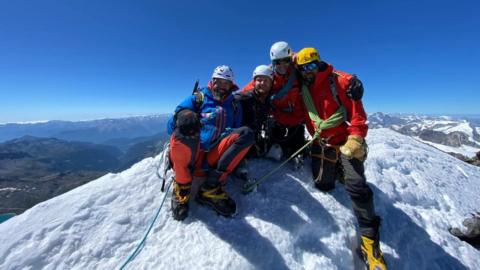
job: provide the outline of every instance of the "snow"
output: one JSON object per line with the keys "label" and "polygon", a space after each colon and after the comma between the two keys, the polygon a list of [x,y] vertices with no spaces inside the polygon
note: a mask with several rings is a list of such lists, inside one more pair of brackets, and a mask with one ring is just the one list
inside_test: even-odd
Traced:
{"label": "snow", "polygon": [[0,126],[11,125],[28,125],[43,124],[56,121],[73,122],[81,122],[104,121],[114,121],[122,119],[133,119],[131,120],[140,119],[154,119],[167,114],[128,114],[126,115],[122,115],[115,117],[108,117],[92,118],[80,119],[75,121],[71,120],[42,120],[26,121],[8,122],[0,123]]}
{"label": "snow", "polygon": [[[183,222],[173,221],[167,201],[141,252],[127,268],[134,269],[353,269],[353,262],[350,242],[356,231],[356,222],[352,212],[350,199],[340,183],[332,193],[323,193],[313,188],[308,161],[303,170],[293,171],[287,166],[277,172],[254,192],[245,196],[240,193],[242,181],[231,178],[226,188],[237,203],[239,214],[231,219],[218,216],[211,210],[192,202],[189,217]],[[480,168],[466,164],[436,149],[389,129],[370,130],[368,138],[370,151],[366,164],[366,175],[374,192],[377,211],[383,218],[381,231],[382,247],[390,269],[480,269],[480,251],[450,235],[447,230],[449,226],[460,226],[464,217],[478,209],[480,198]],[[40,204],[0,225],[0,269],[118,269],[138,244],[149,225],[164,195],[160,190],[161,182],[155,174],[159,157],[143,160],[124,172],[108,175]],[[267,160],[250,161],[250,172],[258,178],[278,163]]]}
{"label": "snow", "polygon": [[422,142],[432,146],[438,149],[447,153],[451,152],[452,153],[457,153],[465,156],[469,158],[471,158],[475,156],[478,151],[480,151],[480,147],[478,147],[478,148],[466,145],[462,145],[459,147],[455,147],[443,145],[420,139],[419,137],[414,137],[418,140]]}
{"label": "snow", "polygon": [[28,121],[14,122],[10,122],[0,123],[0,126],[5,125],[14,124],[23,125],[40,124],[47,123],[51,121],[49,120],[37,120],[35,121]]}
{"label": "snow", "polygon": [[20,189],[9,187],[5,188],[0,188],[0,192],[5,191],[5,192],[9,191],[12,192],[17,190],[21,190]]}
{"label": "snow", "polygon": [[450,126],[446,126],[433,129],[436,131],[444,132],[444,133],[448,134],[456,131],[465,133],[468,137],[472,139],[473,137],[473,130],[470,125],[468,121],[463,120],[459,122],[452,122],[452,125]]}

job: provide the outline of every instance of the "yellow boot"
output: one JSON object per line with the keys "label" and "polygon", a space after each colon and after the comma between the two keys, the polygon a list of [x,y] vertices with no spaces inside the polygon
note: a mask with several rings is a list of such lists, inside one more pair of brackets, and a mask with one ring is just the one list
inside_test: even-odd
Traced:
{"label": "yellow boot", "polygon": [[173,184],[173,192],[171,200],[171,209],[173,214],[173,218],[180,221],[185,219],[188,215],[189,205],[188,206],[191,190],[191,183],[182,184],[175,182]]}
{"label": "yellow boot", "polygon": [[384,260],[382,251],[380,249],[379,242],[365,236],[361,236],[362,243],[361,246],[361,250],[364,257],[365,262],[367,263],[368,267],[369,270],[387,270],[387,268]]}

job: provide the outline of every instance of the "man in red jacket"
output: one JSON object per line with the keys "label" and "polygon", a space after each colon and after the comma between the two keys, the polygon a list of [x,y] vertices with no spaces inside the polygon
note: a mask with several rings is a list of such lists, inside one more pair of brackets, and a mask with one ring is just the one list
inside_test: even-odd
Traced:
{"label": "man in red jacket", "polygon": [[364,172],[364,161],[366,157],[366,147],[365,138],[367,134],[366,114],[361,101],[361,94],[363,94],[363,87],[361,83],[356,77],[341,71],[334,70],[333,66],[322,61],[316,49],[312,48],[304,48],[296,54],[295,61],[301,75],[302,85],[302,95],[305,107],[305,117],[307,129],[312,136],[318,136],[311,149],[312,163],[312,170],[315,186],[322,191],[329,191],[335,187],[335,179],[339,171],[343,170],[345,187],[351,198],[355,215],[359,224],[362,242],[361,247],[364,258],[370,269],[387,269],[379,245],[379,231],[380,219],[375,213],[373,198],[373,192],[367,184]]}
{"label": "man in red jacket", "polygon": [[[274,120],[271,132],[271,143],[280,145],[285,159],[289,157],[305,144],[305,137],[304,116],[302,100],[300,93],[298,74],[295,69],[292,57],[294,53],[287,42],[281,41],[273,44],[270,50],[270,58],[272,62],[272,68],[274,72],[273,84],[270,97],[271,112]],[[297,169],[303,162],[303,154],[294,158],[294,164]]]}

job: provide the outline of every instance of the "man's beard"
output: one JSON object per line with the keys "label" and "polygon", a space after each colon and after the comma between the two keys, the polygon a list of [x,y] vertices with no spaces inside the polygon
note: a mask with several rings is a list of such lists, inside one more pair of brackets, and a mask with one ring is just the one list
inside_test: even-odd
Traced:
{"label": "man's beard", "polygon": [[310,86],[314,84],[315,80],[315,78],[305,78],[304,77],[303,82],[306,86]]}
{"label": "man's beard", "polygon": [[220,101],[224,99],[228,95],[230,91],[229,90],[219,89],[215,89],[217,90],[213,90],[213,95],[215,99]]}

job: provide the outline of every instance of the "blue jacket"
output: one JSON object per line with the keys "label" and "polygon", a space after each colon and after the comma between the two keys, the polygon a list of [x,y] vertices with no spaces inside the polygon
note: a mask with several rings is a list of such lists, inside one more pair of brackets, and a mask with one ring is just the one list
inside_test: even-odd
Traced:
{"label": "blue jacket", "polygon": [[[211,91],[208,87],[206,87],[199,90],[203,95],[203,102],[200,108],[196,108],[196,99],[195,95],[192,95],[187,98],[176,107],[175,112],[176,113],[184,109],[188,109],[199,113],[202,126],[200,134],[200,146],[203,151],[208,151],[216,145],[222,139],[230,134],[232,130],[241,126],[242,118],[242,110],[240,102],[235,101],[233,94],[228,95],[223,101],[219,101],[215,100]],[[167,126],[168,133],[171,135],[175,127],[174,118],[173,115],[169,120]]]}

